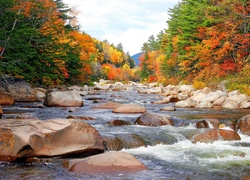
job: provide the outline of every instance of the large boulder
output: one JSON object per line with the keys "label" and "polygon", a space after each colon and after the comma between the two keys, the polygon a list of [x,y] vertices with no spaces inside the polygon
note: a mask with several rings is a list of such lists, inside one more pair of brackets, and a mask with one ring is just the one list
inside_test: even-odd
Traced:
{"label": "large boulder", "polygon": [[247,135],[250,135],[250,114],[244,116],[238,121],[237,125],[237,129],[238,129],[243,133]]}
{"label": "large boulder", "polygon": [[241,140],[240,136],[234,131],[230,130],[220,129],[213,129],[206,131],[202,133],[195,135],[192,141],[193,143],[202,142],[207,143],[211,143],[218,140],[228,141]]}
{"label": "large boulder", "polygon": [[4,91],[8,92],[14,96],[14,100],[16,101],[25,102],[32,102],[36,101],[36,98],[34,90],[31,88],[30,84],[21,79],[13,78],[7,77],[9,78],[1,78],[0,81],[0,91]]}
{"label": "large boulder", "polygon": [[7,92],[1,91],[0,92],[0,105],[13,105],[15,103],[14,98],[15,97],[11,94]]}
{"label": "large boulder", "polygon": [[93,156],[80,160],[71,160],[64,164],[71,172],[82,172],[90,174],[92,173],[96,174],[97,172],[98,174],[105,173],[105,174],[112,173],[133,172],[135,172],[144,170],[148,169],[144,165],[133,156],[128,153],[124,152],[105,152],[107,153],[100,154]]}
{"label": "large boulder", "polygon": [[33,119],[2,119],[0,127],[0,161],[12,162],[20,160],[24,160],[31,157],[45,157],[64,156],[89,154],[95,154],[103,152],[104,149],[103,140],[98,131],[91,126],[81,121],[70,119],[60,119],[48,120],[44,121]]}
{"label": "large boulder", "polygon": [[46,99],[45,97],[44,105],[49,106],[69,107],[79,106],[83,106],[83,100],[80,94],[72,91],[53,91],[55,92],[50,92],[46,94]]}
{"label": "large boulder", "polygon": [[115,108],[112,112],[115,113],[143,113],[147,111],[145,107],[135,104],[121,104],[121,105]]}
{"label": "large boulder", "polygon": [[144,113],[140,116],[137,119],[135,123],[139,125],[148,126],[158,126],[169,125],[173,125],[175,124],[171,120],[166,117],[160,116],[155,114],[151,114],[151,113],[146,112]]}

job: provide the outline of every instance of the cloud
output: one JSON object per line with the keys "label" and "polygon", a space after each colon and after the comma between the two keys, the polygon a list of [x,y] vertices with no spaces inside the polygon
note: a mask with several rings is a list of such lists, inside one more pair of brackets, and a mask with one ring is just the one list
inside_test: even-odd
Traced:
{"label": "cloud", "polygon": [[149,36],[156,35],[167,26],[166,22],[169,18],[168,11],[169,8],[173,8],[180,0],[135,0],[131,1],[125,0],[79,0],[63,0],[64,3],[69,5],[69,7],[75,7],[80,13],[78,17],[77,17],[83,31],[100,40],[107,40],[111,43],[115,44],[122,43],[125,51],[129,51],[131,55],[140,52],[142,44],[147,41]]}

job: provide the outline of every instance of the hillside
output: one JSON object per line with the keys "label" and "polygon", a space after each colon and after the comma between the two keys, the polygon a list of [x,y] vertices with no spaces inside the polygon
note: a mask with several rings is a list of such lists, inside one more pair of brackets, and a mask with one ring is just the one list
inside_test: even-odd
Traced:
{"label": "hillside", "polygon": [[135,54],[131,57],[134,59],[136,67],[137,66],[139,65],[139,57],[144,53],[142,52]]}

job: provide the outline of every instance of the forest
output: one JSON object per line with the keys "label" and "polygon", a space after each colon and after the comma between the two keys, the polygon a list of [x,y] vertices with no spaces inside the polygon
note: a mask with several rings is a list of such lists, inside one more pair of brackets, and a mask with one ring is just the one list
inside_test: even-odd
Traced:
{"label": "forest", "polygon": [[228,89],[231,90],[237,89],[250,95],[250,4],[250,0],[183,0],[169,11],[170,18],[167,22],[168,28],[161,31],[156,37],[152,35],[148,38],[148,42],[145,42],[142,47],[144,54],[139,58],[141,67],[140,78],[146,81],[157,81],[166,84],[177,84],[180,82],[192,84],[197,88],[202,88],[206,86],[215,87],[221,81],[226,80]]}
{"label": "forest", "polygon": [[34,85],[53,86],[68,84],[89,84],[101,78],[117,81],[159,82],[165,85],[183,83],[193,84],[197,88],[208,86],[213,87],[223,80],[227,80],[228,89],[238,89],[250,95],[250,0],[182,0],[174,8],[167,10],[170,18],[166,20],[167,29],[160,30],[157,35],[149,36],[148,41],[141,45],[143,54],[139,57],[140,62],[139,67],[135,67],[135,63],[128,52],[124,52],[122,44],[113,45],[106,40],[101,41],[84,32],[81,32],[76,16],[78,12],[70,8],[60,0],[0,0],[0,73],[18,78],[23,78]]}
{"label": "forest", "polygon": [[80,32],[80,28],[76,19],[77,11],[70,8],[60,0],[0,0],[0,74],[8,75],[17,78],[22,78],[34,85],[53,86],[68,84],[75,84],[90,83],[100,78],[114,80],[125,80],[134,79],[133,74],[134,61],[129,54],[123,51],[123,47],[121,43],[117,45],[110,44],[107,40],[101,41],[84,32]]}

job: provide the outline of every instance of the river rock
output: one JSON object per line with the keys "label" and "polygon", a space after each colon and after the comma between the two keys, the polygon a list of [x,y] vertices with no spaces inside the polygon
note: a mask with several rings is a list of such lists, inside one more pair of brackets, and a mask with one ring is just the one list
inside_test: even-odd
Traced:
{"label": "river rock", "polygon": [[148,92],[148,90],[146,89],[138,88],[137,90],[139,94],[147,94]]}
{"label": "river rock", "polygon": [[209,88],[207,87],[204,88],[200,91],[205,94],[208,94],[213,91]]}
{"label": "river rock", "polygon": [[2,117],[3,113],[1,105],[0,106],[0,119]]}
{"label": "river rock", "polygon": [[94,154],[98,153],[103,152],[104,148],[103,144],[103,140],[98,131],[91,126],[81,121],[77,121],[72,119],[56,119],[43,121],[34,119],[2,119],[0,127],[0,161],[6,161],[11,162],[20,160],[24,160],[31,157],[45,157],[64,156],[90,154]]}
{"label": "river rock", "polygon": [[244,102],[240,104],[240,108],[245,109],[250,109],[250,102]]}
{"label": "river rock", "polygon": [[202,100],[201,98],[201,102],[211,102],[211,103],[220,98],[221,97],[219,93],[215,92],[212,92],[208,93]]}
{"label": "river rock", "polygon": [[131,123],[127,121],[123,120],[116,119],[116,120],[109,121],[107,124],[115,126],[122,126],[127,125],[131,125]]}
{"label": "river rock", "polygon": [[240,90],[234,90],[236,91],[229,92],[228,94],[229,98],[231,96],[238,95],[242,94],[238,91]]}
{"label": "river rock", "polygon": [[80,120],[89,121],[95,120],[95,118],[87,116],[68,116],[67,119],[76,119]]}
{"label": "river rock", "polygon": [[95,83],[94,90],[108,91],[106,90],[108,90],[112,87],[111,86],[110,84],[99,83],[101,84],[98,83],[96,85]]}
{"label": "river rock", "polygon": [[15,103],[14,98],[14,96],[10,93],[2,91],[0,91],[0,105],[13,105]]}
{"label": "river rock", "polygon": [[107,153],[100,154],[93,156],[80,160],[71,160],[67,163],[66,167],[72,172],[81,172],[90,174],[92,173],[96,174],[103,173],[107,174],[112,173],[133,172],[134,172],[140,171],[148,169],[144,165],[133,156],[125,152],[105,152]]}
{"label": "river rock", "polygon": [[223,96],[219,98],[213,102],[213,106],[220,106],[226,101],[227,97],[228,96]]}
{"label": "river rock", "polygon": [[250,114],[243,116],[242,118],[238,120],[237,126],[237,130],[238,129],[243,133],[249,135],[250,135]]}
{"label": "river rock", "polygon": [[179,87],[179,91],[183,92],[189,95],[190,97],[191,95],[196,89],[191,85],[182,85]]}
{"label": "river rock", "polygon": [[224,103],[223,102],[221,106],[222,108],[231,109],[238,109],[239,108],[238,104],[234,101],[233,100],[229,100],[227,99]]}
{"label": "river rock", "polygon": [[174,125],[173,121],[169,119],[166,117],[160,116],[155,114],[151,114],[151,113],[146,112],[144,113],[140,116],[137,119],[135,123],[139,125],[148,126],[156,126],[171,125],[173,126]]}
{"label": "river rock", "polygon": [[[214,127],[212,128],[218,129],[218,128],[220,124],[220,120],[219,119],[207,118],[205,119],[203,119],[212,125]],[[210,127],[211,127],[211,126],[210,125]]]}
{"label": "river rock", "polygon": [[143,113],[147,111],[145,107],[135,104],[121,104],[121,105],[115,108],[112,112],[115,113]]}
{"label": "river rock", "polygon": [[44,105],[48,106],[52,107],[50,106],[68,107],[76,107],[83,106],[83,100],[81,96],[77,93],[75,93],[72,91],[53,91],[55,92],[51,92],[47,93],[44,103]]}
{"label": "river rock", "polygon": [[31,88],[30,84],[26,82],[22,79],[20,79],[8,77],[9,78],[1,78],[0,81],[0,91],[4,91],[8,92],[14,96],[14,100],[16,101],[25,102],[32,102],[36,101],[36,98],[34,90]]}
{"label": "river rock", "polygon": [[209,123],[205,120],[201,120],[197,122],[196,123],[196,128],[200,129],[201,128],[209,128]]}
{"label": "river rock", "polygon": [[188,100],[180,101],[179,101],[175,103],[175,107],[184,108],[188,108],[195,107],[197,105],[196,101],[195,101],[192,99],[186,99]]}
{"label": "river rock", "polygon": [[164,90],[160,87],[153,87],[155,88],[150,88],[148,93],[153,94],[161,94],[163,91]]}
{"label": "river rock", "polygon": [[34,89],[37,101],[41,102],[45,102],[44,101],[46,97],[46,96],[45,92],[41,91],[39,87],[39,89],[34,88],[36,89]]}
{"label": "river rock", "polygon": [[90,108],[97,109],[114,109],[122,104],[120,103],[112,102],[109,102],[95,106],[93,106]]}
{"label": "river rock", "polygon": [[166,104],[170,102],[178,102],[179,100],[177,96],[175,95],[170,95],[166,97],[161,100],[152,102],[154,104]]}
{"label": "river rock", "polygon": [[112,151],[116,151],[124,149],[128,149],[137,148],[144,146],[144,147],[148,145],[147,144],[145,140],[143,138],[136,134],[124,133],[120,133],[122,134],[108,134],[102,135],[102,136],[104,140],[105,150]]}
{"label": "river rock", "polygon": [[241,140],[240,136],[234,131],[230,130],[220,129],[212,129],[205,132],[195,135],[192,141],[193,143],[202,142],[207,143],[211,143],[218,140],[231,141],[237,140]]}
{"label": "river rock", "polygon": [[72,86],[68,87],[68,90],[71,91],[82,91],[83,89],[83,88],[77,85]]}
{"label": "river rock", "polygon": [[199,108],[212,108],[213,106],[213,104],[211,102],[207,101],[205,102],[201,102],[194,107]]}
{"label": "river rock", "polygon": [[178,99],[182,101],[183,100],[185,100],[189,98],[191,96],[185,92],[182,92],[177,95]]}
{"label": "river rock", "polygon": [[202,90],[198,90],[196,91],[192,94],[194,95],[189,98],[190,99],[191,99],[197,103],[200,103],[202,99],[204,99],[205,98],[207,94],[201,91]]}
{"label": "river rock", "polygon": [[240,94],[238,95],[233,95],[228,97],[227,100],[229,101],[233,101],[237,103],[237,105],[240,105],[241,103],[248,102],[250,100],[249,96],[248,96],[245,94]]}
{"label": "river rock", "polygon": [[171,106],[166,106],[162,108],[161,107],[161,111],[175,111],[176,110],[175,107]]}

